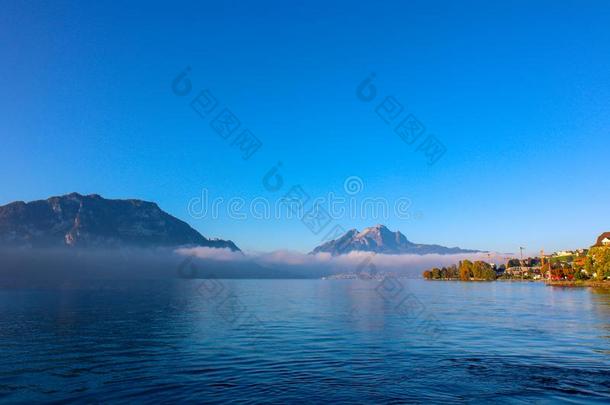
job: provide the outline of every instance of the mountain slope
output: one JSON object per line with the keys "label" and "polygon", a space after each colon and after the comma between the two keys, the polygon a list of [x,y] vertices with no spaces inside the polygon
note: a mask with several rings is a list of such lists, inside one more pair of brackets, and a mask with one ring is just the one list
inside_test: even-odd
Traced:
{"label": "mountain slope", "polygon": [[354,251],[363,251],[390,254],[418,254],[418,255],[431,254],[477,253],[481,251],[463,249],[456,247],[446,247],[438,245],[418,244],[411,242],[399,231],[393,232],[383,225],[375,225],[377,226],[366,228],[361,232],[356,229],[351,229],[342,236],[334,240],[325,243],[317,247],[311,252],[312,254],[326,252],[335,255],[345,254]]}
{"label": "mountain slope", "polygon": [[116,200],[106,199],[96,194],[84,196],[77,193],[72,193],[67,195],[29,202],[15,202],[0,207],[0,246],[51,247],[98,247],[102,248],[127,246],[148,247],[169,247],[192,245],[239,250],[233,242],[216,239],[207,239],[187,224],[163,211],[155,203],[132,199],[126,200]]}

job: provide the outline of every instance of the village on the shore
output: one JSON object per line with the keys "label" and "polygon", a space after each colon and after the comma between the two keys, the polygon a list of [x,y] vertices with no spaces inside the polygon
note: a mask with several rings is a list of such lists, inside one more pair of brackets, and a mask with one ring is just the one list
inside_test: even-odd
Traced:
{"label": "village on the shore", "polygon": [[430,280],[488,281],[495,280],[533,280],[546,281],[552,284],[584,284],[610,282],[610,232],[604,232],[597,239],[594,245],[587,249],[580,249],[569,251],[560,251],[547,255],[542,251],[538,257],[516,258],[506,257],[506,263],[498,264],[491,261],[474,261],[464,260],[449,267],[433,268],[423,272],[423,278]]}

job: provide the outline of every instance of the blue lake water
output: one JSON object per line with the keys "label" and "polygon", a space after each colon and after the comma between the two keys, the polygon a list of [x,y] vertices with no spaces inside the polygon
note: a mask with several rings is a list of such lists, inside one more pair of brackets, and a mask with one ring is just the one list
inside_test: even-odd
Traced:
{"label": "blue lake water", "polygon": [[393,279],[384,282],[360,280],[208,280],[76,282],[27,289],[3,287],[0,291],[0,400],[7,402],[174,402],[178,401],[258,403],[339,402],[343,403],[458,402],[610,402],[610,293],[588,289],[565,289],[524,282],[467,283]]}

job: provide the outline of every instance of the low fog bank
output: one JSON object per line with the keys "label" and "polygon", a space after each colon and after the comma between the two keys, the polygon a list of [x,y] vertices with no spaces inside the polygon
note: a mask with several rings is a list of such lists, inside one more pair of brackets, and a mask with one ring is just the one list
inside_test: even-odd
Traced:
{"label": "low fog bank", "polygon": [[[68,280],[130,280],[192,278],[268,278],[283,277],[280,273],[272,269],[265,269],[254,263],[200,258],[191,258],[171,250],[131,249],[100,250],[96,249],[1,249],[0,254],[0,279],[4,285],[14,283],[19,286],[20,281],[42,280],[62,282]],[[187,272],[183,270],[186,265],[197,270]]]}
{"label": "low fog bank", "polygon": [[318,278],[338,273],[377,272],[390,272],[418,279],[423,270],[431,267],[449,265],[467,258],[472,260],[485,259],[483,254],[436,255],[390,255],[355,252],[339,256],[323,253],[312,255],[288,251],[278,251],[266,253],[251,252],[247,253],[233,252],[229,250],[199,247],[175,249],[127,249],[105,250],[77,249],[0,249],[0,280],[5,284],[9,282],[18,283],[27,280],[54,280],[58,281],[86,279],[126,280],[180,278]]}
{"label": "low fog bank", "polygon": [[171,268],[175,270],[181,257],[170,251],[160,251],[140,249],[119,250],[67,249],[0,249],[0,278],[5,280],[10,279],[111,279],[134,278],[161,278],[170,276]]}
{"label": "low fog bank", "polygon": [[333,256],[327,253],[319,253],[314,255],[291,251],[257,252],[248,252],[244,254],[221,249],[199,247],[179,249],[175,251],[182,256],[233,263],[254,263],[265,269],[274,270],[297,277],[319,277],[342,273],[377,272],[389,272],[413,278],[420,278],[422,271],[434,267],[440,267],[455,264],[464,259],[475,260],[488,260],[488,253],[480,253],[441,255],[437,254],[419,255],[399,255],[377,254],[366,252],[351,252],[345,255]]}

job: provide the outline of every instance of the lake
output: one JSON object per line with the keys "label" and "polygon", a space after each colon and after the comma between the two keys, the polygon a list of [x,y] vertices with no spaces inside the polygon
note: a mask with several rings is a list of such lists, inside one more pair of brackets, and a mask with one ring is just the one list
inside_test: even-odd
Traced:
{"label": "lake", "polygon": [[339,402],[343,403],[458,402],[610,402],[610,293],[602,291],[548,287],[540,283],[518,282],[470,283],[397,279],[357,280],[209,280],[64,282],[52,285],[41,284],[28,288],[5,285],[0,291],[0,400],[7,402],[157,402],[256,403]]}

